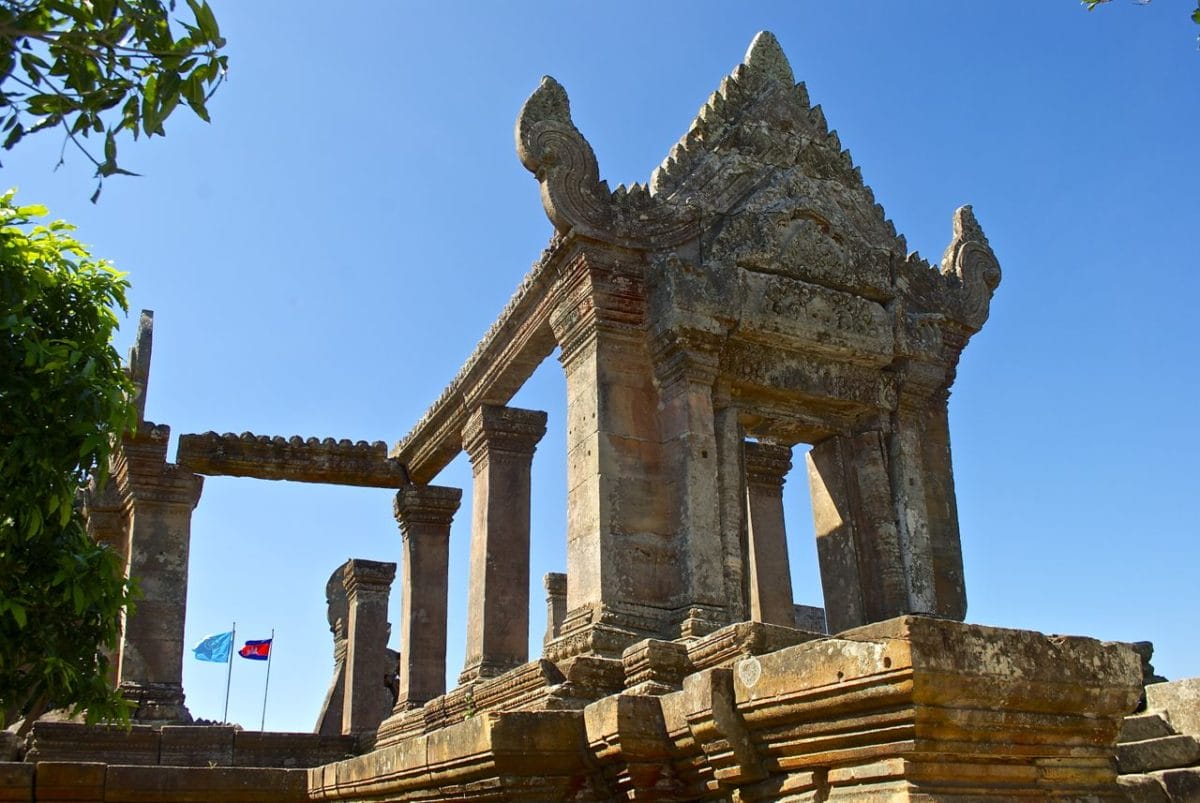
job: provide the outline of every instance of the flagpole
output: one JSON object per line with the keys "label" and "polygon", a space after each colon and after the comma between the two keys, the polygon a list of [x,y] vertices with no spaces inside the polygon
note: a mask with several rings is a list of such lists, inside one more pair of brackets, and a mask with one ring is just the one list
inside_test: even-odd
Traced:
{"label": "flagpole", "polygon": [[232,666],[233,664],[232,657],[236,643],[236,620],[233,624],[229,650],[227,657],[227,680],[225,698],[224,711],[222,721],[224,723],[228,723],[228,711]]}
{"label": "flagpole", "polygon": [[262,718],[260,724],[260,731],[265,731],[265,716],[267,701],[271,663],[273,657],[274,647],[274,629],[272,629],[270,643],[268,651],[268,664],[265,682],[264,683],[264,696],[262,712]]}

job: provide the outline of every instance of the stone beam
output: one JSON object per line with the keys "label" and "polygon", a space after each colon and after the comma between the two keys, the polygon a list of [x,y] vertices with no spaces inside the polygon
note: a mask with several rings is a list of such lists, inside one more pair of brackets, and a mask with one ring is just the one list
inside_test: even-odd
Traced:
{"label": "stone beam", "polygon": [[391,457],[406,466],[412,483],[428,483],[462,451],[462,433],[470,414],[482,404],[505,406],[557,344],[548,321],[558,293],[552,290],[556,274],[551,267],[562,248],[563,240],[555,237],[452,381],[405,438],[392,448]]}
{"label": "stone beam", "polygon": [[383,488],[401,488],[409,482],[403,463],[388,457],[386,443],[312,438],[259,436],[248,432],[241,434],[208,432],[201,434],[187,434],[180,437],[177,459],[179,465],[197,474],[218,475]]}

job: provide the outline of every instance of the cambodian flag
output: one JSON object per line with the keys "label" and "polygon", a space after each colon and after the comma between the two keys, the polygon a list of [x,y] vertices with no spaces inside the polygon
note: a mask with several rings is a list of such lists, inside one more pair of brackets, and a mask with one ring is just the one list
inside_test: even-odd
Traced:
{"label": "cambodian flag", "polygon": [[201,661],[218,662],[228,662],[232,653],[233,631],[209,635],[201,641],[193,649],[196,658]]}
{"label": "cambodian flag", "polygon": [[250,640],[246,641],[244,646],[239,650],[239,655],[247,659],[264,661],[269,659],[271,647],[273,639],[267,639],[265,640]]}

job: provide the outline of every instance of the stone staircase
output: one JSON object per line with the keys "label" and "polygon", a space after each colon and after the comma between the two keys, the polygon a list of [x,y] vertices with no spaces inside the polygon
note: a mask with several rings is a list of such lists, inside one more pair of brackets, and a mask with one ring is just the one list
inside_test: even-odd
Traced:
{"label": "stone staircase", "polygon": [[1120,783],[1131,803],[1200,803],[1200,742],[1194,736],[1178,732],[1171,724],[1169,712],[1165,709],[1150,710],[1126,717],[1118,737],[1117,758]]}

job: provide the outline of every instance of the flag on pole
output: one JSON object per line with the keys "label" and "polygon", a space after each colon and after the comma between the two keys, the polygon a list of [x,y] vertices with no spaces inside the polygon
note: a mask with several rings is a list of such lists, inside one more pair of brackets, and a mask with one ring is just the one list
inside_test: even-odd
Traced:
{"label": "flag on pole", "polygon": [[269,659],[273,639],[267,639],[265,640],[248,640],[239,651],[239,655],[245,658],[253,660],[265,661]]}
{"label": "flag on pole", "polygon": [[210,635],[201,640],[193,649],[196,659],[209,662],[228,662],[231,656],[234,632],[230,631]]}

